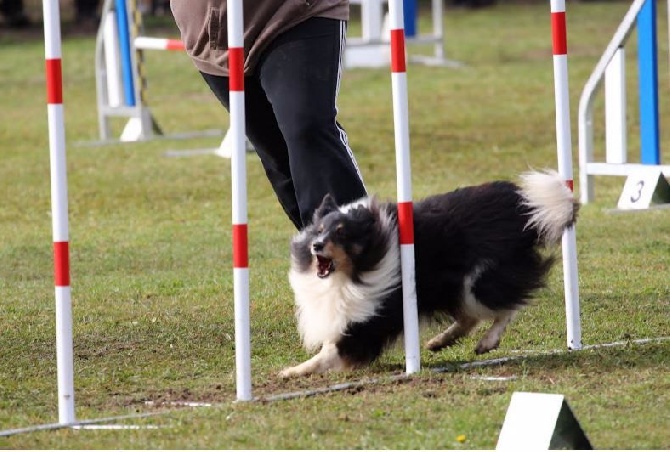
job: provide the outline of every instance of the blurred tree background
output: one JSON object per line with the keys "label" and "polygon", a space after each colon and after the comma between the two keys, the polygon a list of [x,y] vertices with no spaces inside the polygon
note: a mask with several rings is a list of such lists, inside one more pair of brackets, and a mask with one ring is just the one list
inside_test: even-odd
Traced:
{"label": "blurred tree background", "polygon": [[[137,0],[143,11],[156,15],[161,15],[170,14],[169,4],[169,0]],[[42,17],[42,0],[23,0],[24,13],[30,18],[32,22],[41,23]],[[76,17],[75,0],[60,0],[60,9],[62,21],[66,23],[72,23]],[[97,4],[97,10],[99,14],[104,0],[91,0],[93,4]]]}
{"label": "blurred tree background", "polygon": [[[444,0],[445,6],[450,7],[477,8],[489,7],[498,3],[510,3],[525,4],[545,2],[547,0]],[[169,0],[138,0],[145,11],[158,15],[170,14],[169,7]],[[41,21],[42,13],[42,4],[41,0],[23,0],[25,12],[31,19],[37,22]],[[71,22],[75,16],[74,0],[61,0],[61,17],[64,22]],[[422,7],[430,8],[431,0],[417,0]],[[622,0],[594,0],[603,2],[612,1],[624,1]],[[102,4],[102,0],[98,1],[98,11]],[[595,1],[593,0],[578,0],[581,1]]]}

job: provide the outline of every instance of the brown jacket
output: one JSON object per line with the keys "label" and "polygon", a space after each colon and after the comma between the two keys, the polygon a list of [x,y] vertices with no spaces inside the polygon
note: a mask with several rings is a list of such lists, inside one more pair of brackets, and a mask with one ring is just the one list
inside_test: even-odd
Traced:
{"label": "brown jacket", "polygon": [[[341,20],[348,20],[349,12],[349,0],[243,0],[245,63],[245,74],[253,71],[261,53],[276,36],[299,23],[311,17],[323,17]],[[171,8],[187,52],[198,69],[204,73],[228,76],[227,48],[227,31],[226,0],[170,0]]]}

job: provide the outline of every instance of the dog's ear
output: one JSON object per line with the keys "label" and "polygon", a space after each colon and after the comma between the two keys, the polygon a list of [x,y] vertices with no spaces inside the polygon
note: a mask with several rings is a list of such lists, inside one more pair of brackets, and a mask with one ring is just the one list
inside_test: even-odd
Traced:
{"label": "dog's ear", "polygon": [[316,210],[313,217],[313,223],[315,223],[329,213],[337,210],[338,207],[333,197],[328,193],[324,197],[320,206]]}

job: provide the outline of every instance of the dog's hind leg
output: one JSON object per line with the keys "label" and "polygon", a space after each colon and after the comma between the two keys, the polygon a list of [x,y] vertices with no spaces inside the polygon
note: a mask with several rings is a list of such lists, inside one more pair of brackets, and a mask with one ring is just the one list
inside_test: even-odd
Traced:
{"label": "dog's hind leg", "polygon": [[426,342],[425,347],[429,350],[434,352],[455,344],[460,339],[468,335],[477,324],[478,320],[471,317],[461,316],[444,331]]}
{"label": "dog's hind leg", "polygon": [[329,371],[341,371],[350,369],[351,367],[339,354],[337,347],[334,343],[327,342],[322,345],[320,352],[308,360],[296,366],[286,368],[279,373],[279,378],[287,378],[306,375],[314,373],[321,373]]}
{"label": "dog's hind leg", "polygon": [[517,311],[512,310],[502,312],[494,319],[493,323],[484,336],[479,342],[475,350],[476,355],[482,354],[498,348],[502,334],[503,334],[508,324],[513,320],[516,315]]}

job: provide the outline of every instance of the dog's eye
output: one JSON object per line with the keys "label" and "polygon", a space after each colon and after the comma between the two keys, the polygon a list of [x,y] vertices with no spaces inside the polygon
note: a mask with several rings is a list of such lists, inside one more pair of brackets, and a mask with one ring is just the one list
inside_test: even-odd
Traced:
{"label": "dog's eye", "polygon": [[335,231],[337,235],[341,237],[345,236],[345,229],[343,225],[338,225]]}
{"label": "dog's eye", "polygon": [[321,234],[324,230],[324,226],[322,223],[317,229],[317,233]]}

